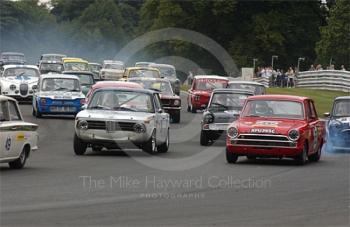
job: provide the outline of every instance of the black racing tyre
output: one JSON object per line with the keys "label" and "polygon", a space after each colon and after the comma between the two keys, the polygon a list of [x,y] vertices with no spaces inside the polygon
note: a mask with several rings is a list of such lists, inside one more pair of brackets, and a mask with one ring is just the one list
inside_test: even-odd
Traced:
{"label": "black racing tyre", "polygon": [[197,113],[197,109],[195,107],[191,106],[191,112],[193,113]]}
{"label": "black racing tyre", "polygon": [[149,140],[142,146],[144,151],[148,153],[153,154],[157,152],[156,139],[156,130],[153,130],[152,134]]}
{"label": "black racing tyre", "polygon": [[204,146],[208,146],[209,145],[209,141],[208,134],[206,131],[202,130],[201,129],[200,140],[200,145]]}
{"label": "black racing tyre", "polygon": [[172,115],[173,122],[176,123],[180,123],[180,119],[181,115],[180,111],[177,112]]}
{"label": "black racing tyre", "polygon": [[84,142],[75,134],[74,137],[74,151],[76,155],[84,155],[86,151],[87,147],[87,144]]}
{"label": "black racing tyre", "polygon": [[308,160],[311,162],[318,162],[320,160],[321,156],[321,155],[323,144],[321,144],[321,145],[317,152],[309,156],[308,155]]}
{"label": "black racing tyre", "polygon": [[299,155],[295,158],[296,164],[300,165],[304,165],[307,161],[308,146],[307,143],[305,143],[302,151]]}
{"label": "black racing tyre", "polygon": [[226,159],[228,163],[232,164],[236,163],[238,159],[238,155],[231,152],[226,148]]}
{"label": "black racing tyre", "polygon": [[157,149],[159,153],[164,153],[168,152],[170,141],[169,133],[169,129],[168,129],[166,141],[162,144],[160,146],[159,145]]}
{"label": "black racing tyre", "polygon": [[[42,114],[37,111],[39,110],[35,110],[33,106],[32,108],[32,112],[33,116],[35,116],[37,118],[41,118],[42,116]],[[38,106],[37,104],[36,106]]]}
{"label": "black racing tyre", "polygon": [[19,157],[15,160],[8,163],[10,168],[15,169],[19,169],[23,168],[25,164],[29,154],[29,152],[28,148],[24,147]]}

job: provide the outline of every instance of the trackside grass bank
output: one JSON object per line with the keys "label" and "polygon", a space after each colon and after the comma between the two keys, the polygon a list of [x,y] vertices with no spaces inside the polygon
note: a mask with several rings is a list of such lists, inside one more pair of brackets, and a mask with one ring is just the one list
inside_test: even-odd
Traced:
{"label": "trackside grass bank", "polygon": [[310,89],[292,88],[268,88],[267,91],[268,94],[283,94],[290,95],[303,96],[311,98],[315,101],[316,108],[320,117],[323,117],[323,113],[331,111],[332,105],[335,98],[335,97],[342,96],[350,95],[349,93],[333,91],[319,90]]}

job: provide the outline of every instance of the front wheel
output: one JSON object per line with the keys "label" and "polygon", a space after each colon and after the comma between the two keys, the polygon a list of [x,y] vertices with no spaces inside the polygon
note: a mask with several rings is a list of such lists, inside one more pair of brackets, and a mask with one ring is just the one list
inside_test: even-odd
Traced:
{"label": "front wheel", "polygon": [[308,160],[312,162],[316,162],[320,160],[321,156],[321,154],[323,145],[322,143],[316,153],[313,154],[308,157]]}
{"label": "front wheel", "polygon": [[165,142],[158,147],[157,149],[159,153],[166,153],[168,151],[170,142],[169,141],[170,137],[169,139],[169,130],[168,128],[167,136]]}
{"label": "front wheel", "polygon": [[202,130],[201,129],[200,140],[200,145],[204,146],[208,146],[209,142],[208,133]]}
{"label": "front wheel", "polygon": [[[34,105],[32,108],[32,115],[36,117],[37,118],[41,118],[42,116],[42,114],[37,111],[39,110],[35,110]],[[38,106],[37,104],[36,106]]]}
{"label": "front wheel", "polygon": [[155,129],[152,133],[152,134],[149,140],[142,146],[144,151],[148,153],[153,154],[157,152],[156,139],[156,131]]}
{"label": "front wheel", "polygon": [[231,164],[236,163],[238,159],[238,155],[231,152],[226,148],[226,158],[227,162]]}
{"label": "front wheel", "polygon": [[303,149],[303,150],[300,155],[299,155],[295,158],[296,164],[300,165],[304,165],[307,161],[307,157],[308,147],[307,143],[305,143]]}
{"label": "front wheel", "polygon": [[177,112],[172,115],[173,121],[175,123],[179,123],[180,122],[180,118],[181,114],[180,116],[180,111]]}
{"label": "front wheel", "polygon": [[74,151],[76,155],[84,155],[86,151],[87,147],[87,144],[84,142],[75,134],[74,137]]}
{"label": "front wheel", "polygon": [[27,152],[25,148],[24,148],[19,157],[15,160],[11,162],[9,162],[9,164],[10,168],[15,169],[19,169],[23,168],[26,162],[29,152]]}

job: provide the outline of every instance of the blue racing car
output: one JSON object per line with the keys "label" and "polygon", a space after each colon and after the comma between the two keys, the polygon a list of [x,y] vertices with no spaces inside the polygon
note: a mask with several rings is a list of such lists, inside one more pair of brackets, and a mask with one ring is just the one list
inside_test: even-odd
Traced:
{"label": "blue racing car", "polygon": [[80,111],[85,99],[85,97],[82,91],[80,82],[78,77],[73,75],[53,74],[45,74],[40,76],[38,87],[33,96],[33,105],[32,112],[34,117],[40,117],[44,114],[49,115],[75,115]]}
{"label": "blue racing car", "polygon": [[325,116],[329,118],[327,125],[327,132],[326,137],[327,145],[327,149],[329,152],[338,151],[350,151],[350,96],[344,96],[342,97],[337,97],[334,102],[332,112],[330,113],[325,113]]}

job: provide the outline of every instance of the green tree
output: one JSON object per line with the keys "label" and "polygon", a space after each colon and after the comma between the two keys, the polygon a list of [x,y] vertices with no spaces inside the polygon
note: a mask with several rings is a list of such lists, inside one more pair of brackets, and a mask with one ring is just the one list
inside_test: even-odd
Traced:
{"label": "green tree", "polygon": [[317,62],[323,65],[329,65],[331,57],[338,67],[341,65],[345,65],[348,70],[350,66],[350,2],[345,0],[337,0],[335,2],[330,10],[328,21],[328,25],[321,27],[321,40],[317,43],[316,47],[317,57]]}

